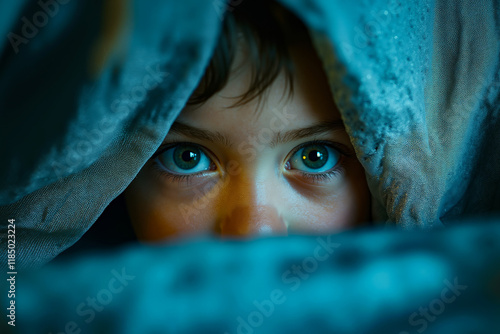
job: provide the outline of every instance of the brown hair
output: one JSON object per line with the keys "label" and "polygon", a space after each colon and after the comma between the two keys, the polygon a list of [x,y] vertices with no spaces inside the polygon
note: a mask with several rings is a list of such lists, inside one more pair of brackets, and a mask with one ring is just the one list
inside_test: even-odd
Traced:
{"label": "brown hair", "polygon": [[248,90],[238,98],[233,107],[242,105],[260,96],[274,81],[283,70],[285,71],[288,95],[293,94],[293,78],[294,68],[289,49],[290,44],[300,41],[309,40],[307,30],[303,23],[290,12],[273,1],[265,0],[245,0],[237,6],[226,11],[219,40],[211,60],[197,89],[189,100],[188,104],[202,104],[215,94],[224,88],[229,79],[238,46],[243,37],[252,67],[251,81]]}

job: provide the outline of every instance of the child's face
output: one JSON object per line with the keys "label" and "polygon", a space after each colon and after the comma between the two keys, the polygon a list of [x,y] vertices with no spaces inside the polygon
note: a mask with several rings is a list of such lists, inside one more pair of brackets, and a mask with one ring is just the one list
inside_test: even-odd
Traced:
{"label": "child's face", "polygon": [[201,106],[187,106],[181,113],[154,158],[145,165],[126,191],[125,196],[132,223],[139,240],[161,240],[169,237],[208,234],[228,236],[244,236],[278,234],[308,234],[329,233],[355,226],[370,219],[370,196],[365,179],[364,171],[357,159],[330,92],[320,61],[311,47],[292,48],[292,58],[295,64],[294,93],[291,99],[284,98],[286,80],[282,73],[266,92],[258,110],[258,98],[239,107],[227,108],[235,103],[236,98],[247,91],[251,67],[243,59],[240,51],[235,64],[243,64],[240,70],[232,74],[226,87]]}

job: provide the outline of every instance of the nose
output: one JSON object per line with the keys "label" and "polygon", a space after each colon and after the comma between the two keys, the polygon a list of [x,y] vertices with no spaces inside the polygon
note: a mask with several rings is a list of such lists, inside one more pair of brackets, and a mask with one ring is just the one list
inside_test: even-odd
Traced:
{"label": "nose", "polygon": [[254,237],[270,235],[287,235],[287,228],[285,223],[275,207],[270,205],[236,205],[222,220],[220,226],[220,232],[221,236],[236,237]]}

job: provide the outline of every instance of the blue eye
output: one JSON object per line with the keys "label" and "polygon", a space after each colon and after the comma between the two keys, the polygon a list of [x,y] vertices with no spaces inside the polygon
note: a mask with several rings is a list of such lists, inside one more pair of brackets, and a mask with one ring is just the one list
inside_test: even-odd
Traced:
{"label": "blue eye", "polygon": [[167,149],[158,155],[156,159],[161,167],[165,169],[168,173],[185,175],[188,174],[193,174],[212,169],[213,165],[212,161],[198,145],[188,144],[179,144]]}
{"label": "blue eye", "polygon": [[333,169],[339,161],[341,157],[341,153],[329,145],[314,143],[307,144],[298,149],[291,157],[288,162],[289,169],[296,169],[308,173],[326,173]]}

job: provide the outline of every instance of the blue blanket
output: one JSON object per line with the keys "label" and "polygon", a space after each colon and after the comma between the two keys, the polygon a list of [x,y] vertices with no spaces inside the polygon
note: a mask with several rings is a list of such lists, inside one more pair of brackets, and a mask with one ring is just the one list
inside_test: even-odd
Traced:
{"label": "blue blanket", "polygon": [[[152,248],[135,246],[106,253],[98,253],[65,262],[50,264],[40,270],[17,274],[16,292],[16,332],[21,333],[245,333],[394,333],[398,334],[437,333],[500,333],[500,220],[487,222],[474,220],[466,224],[439,231],[355,231],[332,236],[308,237],[269,238],[247,243],[198,240]],[[7,332],[9,319],[4,317],[0,323],[2,333]]]}

